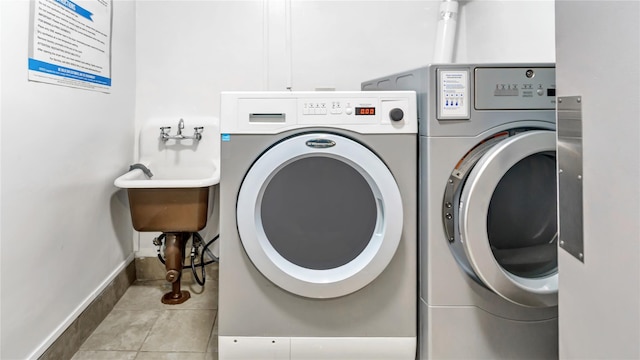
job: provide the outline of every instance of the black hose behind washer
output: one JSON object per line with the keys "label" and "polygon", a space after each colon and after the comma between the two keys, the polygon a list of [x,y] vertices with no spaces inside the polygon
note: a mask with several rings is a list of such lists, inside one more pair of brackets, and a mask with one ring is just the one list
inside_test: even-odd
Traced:
{"label": "black hose behind washer", "polygon": [[[208,247],[220,237],[217,234],[215,237],[204,245],[202,250],[200,254],[200,263],[196,265],[195,262],[196,253],[192,250],[191,255],[191,267],[193,274],[194,278],[199,285],[204,286],[206,279],[206,275],[205,266],[212,263],[217,262],[220,260],[209,251]],[[194,238],[192,244],[195,244],[195,240],[198,239],[199,243],[203,243],[203,240],[199,233],[196,232],[193,234]],[[205,251],[214,259],[205,263],[204,258]],[[201,267],[202,278],[200,279],[197,274],[196,268],[197,266]],[[196,246],[191,246],[194,248]]]}

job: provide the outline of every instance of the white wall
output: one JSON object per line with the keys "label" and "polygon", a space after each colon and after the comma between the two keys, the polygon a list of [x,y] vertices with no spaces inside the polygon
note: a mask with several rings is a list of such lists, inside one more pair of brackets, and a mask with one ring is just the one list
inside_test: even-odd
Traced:
{"label": "white wall", "polygon": [[556,2],[557,56],[557,80],[558,96],[582,96],[583,158],[583,176],[584,264],[562,250],[558,252],[560,280],[559,309],[560,359],[640,359],[640,118],[640,3],[636,1],[562,1]]}
{"label": "white wall", "polygon": [[292,81],[294,90],[312,90],[318,87],[330,87],[339,90],[360,90],[360,82],[376,77],[427,64],[432,56],[440,1],[293,1],[292,3]]}
{"label": "white wall", "polygon": [[554,0],[470,0],[460,2],[461,6],[459,25],[459,39],[454,61],[460,63],[505,62],[555,62],[555,51]]}
{"label": "white wall", "polygon": [[[2,111],[3,105],[2,96],[2,87],[3,81],[2,70],[3,48],[0,44],[0,160],[2,157]],[[2,354],[2,310],[2,270],[0,265],[0,357]],[[2,253],[2,206],[0,205],[0,255]],[[2,187],[2,171],[1,160],[0,163],[0,190]],[[0,21],[3,17],[3,7],[0,2]],[[4,27],[0,26],[0,41],[3,37],[3,28]],[[2,203],[2,191],[0,191],[0,204]],[[1,262],[1,255],[0,260]]]}
{"label": "white wall", "polygon": [[[165,116],[179,117],[192,115],[219,116],[219,91],[230,90],[311,90],[318,88],[334,88],[338,90],[359,90],[361,81],[430,63],[433,53],[440,0],[379,1],[275,0],[253,1],[167,1],[137,0],[137,61],[136,124],[137,128],[150,117]],[[554,2],[550,0],[526,1],[477,1],[460,1],[459,36],[454,58],[456,62],[506,62],[529,61],[553,62],[555,57],[554,40]],[[156,256],[151,240],[156,234],[144,233],[136,237],[137,256]],[[211,237],[213,230],[207,230],[207,238]]]}
{"label": "white wall", "polygon": [[1,223],[2,251],[0,256],[1,294],[1,359],[37,358],[132,258],[131,228],[125,194],[113,186],[113,180],[126,169],[132,160],[134,129],[135,69],[135,8],[132,0],[113,0],[112,77],[112,94],[107,94],[27,81],[28,38],[30,5],[28,0],[1,0],[0,5],[1,62],[0,75],[2,79],[0,93],[1,103]]}

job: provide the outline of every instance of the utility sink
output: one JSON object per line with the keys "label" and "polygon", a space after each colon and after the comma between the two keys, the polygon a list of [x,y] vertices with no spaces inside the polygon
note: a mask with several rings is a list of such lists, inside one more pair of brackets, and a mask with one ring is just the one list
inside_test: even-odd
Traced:
{"label": "utility sink", "polygon": [[[213,195],[212,186],[217,185],[220,179],[220,135],[218,118],[199,117],[197,118],[184,118],[183,123],[182,135],[177,134],[178,118],[151,119],[141,129],[139,139],[139,158],[129,171],[116,179],[113,184],[120,188],[127,189],[133,226],[138,231],[169,232],[195,232],[204,228],[212,211]],[[199,141],[191,134],[201,133]]]}

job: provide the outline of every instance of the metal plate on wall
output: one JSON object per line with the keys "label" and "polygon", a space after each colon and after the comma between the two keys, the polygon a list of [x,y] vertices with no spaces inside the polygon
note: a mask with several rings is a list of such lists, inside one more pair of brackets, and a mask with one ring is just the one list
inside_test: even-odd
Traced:
{"label": "metal plate on wall", "polygon": [[582,115],[581,108],[582,98],[578,96],[558,97],[557,134],[558,138],[557,161],[558,166],[559,236],[559,246],[580,261],[584,262],[583,209],[583,177],[582,160],[583,156],[582,149]]}

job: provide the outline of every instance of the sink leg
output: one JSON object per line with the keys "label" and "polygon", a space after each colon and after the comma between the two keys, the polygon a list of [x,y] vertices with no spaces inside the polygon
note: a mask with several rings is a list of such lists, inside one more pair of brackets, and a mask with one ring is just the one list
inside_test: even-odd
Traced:
{"label": "sink leg", "polygon": [[166,280],[172,283],[172,291],[163,295],[161,302],[165,304],[172,304],[170,305],[181,304],[190,298],[190,293],[185,290],[181,290],[180,285],[182,270],[182,266],[186,244],[189,234],[187,233],[166,233],[165,242],[165,256]]}

